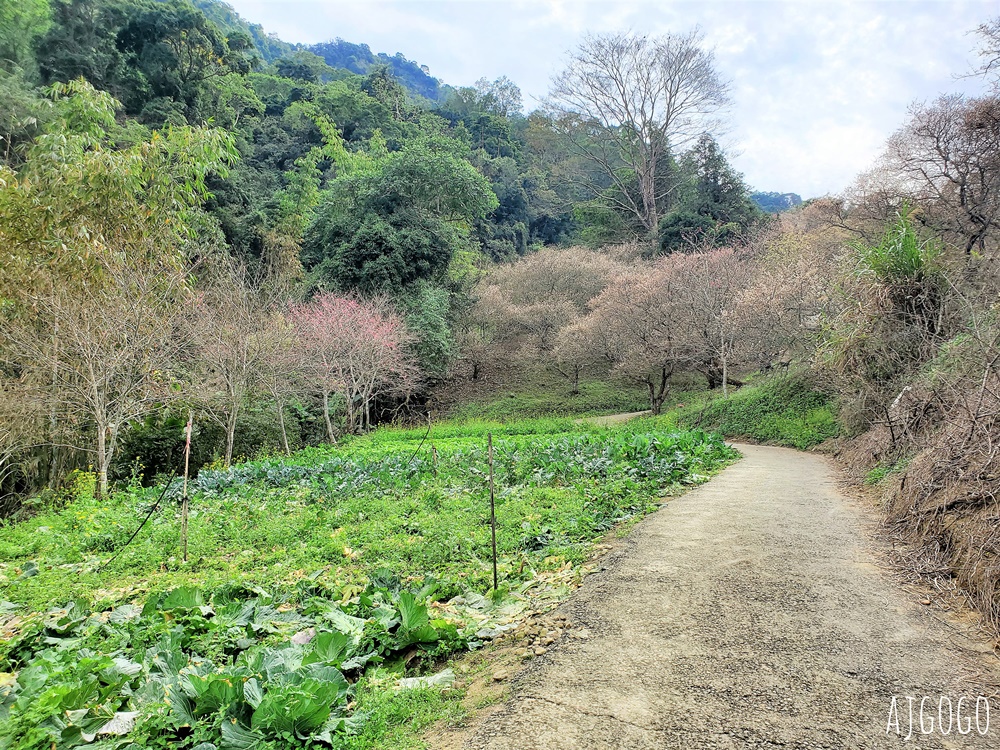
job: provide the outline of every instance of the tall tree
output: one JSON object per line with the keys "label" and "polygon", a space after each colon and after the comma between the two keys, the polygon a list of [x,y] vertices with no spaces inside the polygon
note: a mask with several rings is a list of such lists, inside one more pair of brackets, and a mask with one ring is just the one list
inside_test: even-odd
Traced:
{"label": "tall tree", "polygon": [[9,70],[14,68],[31,69],[35,66],[33,47],[35,40],[44,33],[50,21],[51,12],[48,0],[6,0],[0,4],[0,69]]}
{"label": "tall tree", "polygon": [[703,134],[685,155],[682,164],[694,177],[693,195],[689,206],[696,212],[722,224],[734,224],[740,227],[748,227],[760,218],[760,212],[751,199],[749,190],[742,177],[730,164],[716,140],[709,134]]}
{"label": "tall tree", "polygon": [[42,80],[48,83],[68,81],[82,77],[100,90],[107,91],[120,100],[125,98],[134,87],[141,87],[141,73],[127,65],[127,56],[118,48],[117,39],[118,32],[127,21],[129,12],[137,9],[123,0],[58,0],[52,5],[53,23],[37,46],[38,61]]}
{"label": "tall tree", "polygon": [[331,187],[327,201],[306,236],[303,254],[307,267],[314,267],[319,279],[338,289],[397,293],[419,281],[434,279],[443,273],[456,250],[462,247],[468,223],[484,216],[499,204],[484,177],[470,164],[451,151],[452,145],[439,138],[411,142],[400,151],[389,154],[370,167],[338,178]]}
{"label": "tall tree", "polygon": [[979,54],[982,60],[981,64],[977,72],[991,81],[994,87],[1000,86],[1000,15],[980,25],[977,30],[981,39]]}
{"label": "tall tree", "polygon": [[[231,73],[246,74],[258,61],[249,35],[242,31],[234,31],[227,36],[199,10],[185,0],[170,0],[165,2],[154,3],[131,15],[118,35],[118,46],[130,56],[130,60],[142,73],[154,97],[180,105],[185,115],[198,115],[197,107],[206,90]],[[153,124],[159,124],[156,114],[162,110],[149,107],[159,102],[142,96],[127,102],[133,114],[147,108],[146,118]]]}
{"label": "tall tree", "polygon": [[493,81],[483,78],[476,81],[475,88],[479,95],[480,106],[485,110],[505,118],[520,116],[523,108],[521,91],[517,85],[506,76],[501,76]]}
{"label": "tall tree", "polygon": [[684,154],[680,161],[680,166],[686,181],[675,208],[662,218],[659,227],[659,247],[661,252],[670,252],[682,249],[704,249],[705,243],[720,247],[733,244],[766,219],[751,198],[749,190],[740,174],[730,165],[718,143],[708,134],[702,134],[691,149]]}
{"label": "tall tree", "polygon": [[697,29],[685,34],[653,37],[624,34],[589,35],[571,56],[568,66],[555,80],[547,101],[551,113],[575,149],[598,167],[607,182],[593,186],[605,201],[635,221],[651,236],[655,231],[674,184],[661,171],[669,154],[713,127],[717,115],[728,103],[728,85],[715,70],[713,53],[702,48],[703,35]]}
{"label": "tall tree", "polygon": [[114,126],[115,101],[81,81],[53,88],[59,115],[29,151],[24,167],[16,174],[4,167],[0,175],[0,242],[6,249],[5,263],[0,267],[0,299],[4,299],[1,333],[7,367],[20,373],[50,409],[49,442],[59,443],[64,425],[75,425],[95,457],[101,495],[107,492],[109,467],[122,431],[172,396],[169,373],[181,340],[173,323],[177,305],[187,292],[186,258],[199,205],[207,195],[205,180],[209,171],[223,172],[236,155],[230,138],[217,131],[182,127],[118,151],[111,145],[107,130]]}
{"label": "tall tree", "polygon": [[394,312],[384,299],[361,300],[324,293],[293,309],[290,316],[309,361],[306,371],[323,395],[325,420],[330,441],[336,439],[331,417],[330,396],[341,394],[345,406],[347,432],[371,425],[371,409],[378,396],[410,393],[416,383],[418,372],[408,349],[413,340],[400,316]]}

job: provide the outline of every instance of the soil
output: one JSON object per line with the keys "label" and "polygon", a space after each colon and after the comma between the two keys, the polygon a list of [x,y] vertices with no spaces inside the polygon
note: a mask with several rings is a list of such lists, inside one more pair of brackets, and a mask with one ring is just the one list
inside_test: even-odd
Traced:
{"label": "soil", "polygon": [[[835,470],[826,457],[779,448],[739,445],[745,457],[705,485],[669,503],[641,523],[603,559],[604,571],[595,574],[542,625],[529,629],[494,668],[493,700],[503,702],[465,729],[428,737],[431,747],[464,747],[473,750],[797,748],[1000,748],[1000,704],[992,703],[994,725],[986,726],[985,704],[980,704],[978,733],[975,723],[975,698],[995,696],[1000,679],[1000,661],[973,619],[953,617],[922,591],[901,586],[883,564],[886,554],[875,541],[869,513],[837,487]],[[958,720],[946,736],[938,729],[939,702],[945,722]],[[932,731],[921,735],[919,704],[925,695],[924,728]],[[915,697],[911,737],[908,697]],[[958,734],[971,718],[970,734]]]}

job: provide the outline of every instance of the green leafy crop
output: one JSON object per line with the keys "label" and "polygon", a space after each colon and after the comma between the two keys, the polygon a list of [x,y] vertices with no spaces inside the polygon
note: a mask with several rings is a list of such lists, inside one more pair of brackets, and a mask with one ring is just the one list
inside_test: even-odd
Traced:
{"label": "green leafy crop", "polygon": [[[0,749],[184,747],[190,750],[344,746],[368,747],[385,741],[418,705],[387,697],[384,676],[428,669],[452,652],[475,647],[503,631],[493,615],[507,607],[526,607],[531,596],[565,596],[565,590],[546,588],[547,577],[585,562],[593,541],[617,523],[652,510],[652,498],[664,488],[699,481],[736,454],[717,437],[700,432],[669,432],[647,426],[602,429],[552,420],[514,425],[440,426],[431,431],[379,431],[336,448],[308,449],[285,460],[264,460],[201,473],[193,485],[188,564],[179,560],[177,508],[169,502],[130,545],[124,546],[160,490],[130,489],[101,504],[86,498],[20,525],[0,527],[1,624],[10,637],[0,643]],[[486,432],[493,432],[500,592],[488,600],[491,578]],[[420,688],[426,700],[438,692]]]}

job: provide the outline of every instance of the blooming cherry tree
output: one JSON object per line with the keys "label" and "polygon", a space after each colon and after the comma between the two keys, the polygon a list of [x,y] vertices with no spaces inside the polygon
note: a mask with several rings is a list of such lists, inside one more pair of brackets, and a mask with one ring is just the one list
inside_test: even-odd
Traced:
{"label": "blooming cherry tree", "polygon": [[410,394],[417,383],[419,372],[409,348],[415,339],[406,328],[403,320],[384,299],[365,300],[324,293],[292,309],[290,318],[298,333],[306,360],[305,371],[313,384],[323,393],[325,418],[329,438],[333,440],[335,435],[330,415],[330,397],[338,393],[344,398],[348,432],[371,425],[371,409],[378,396]]}

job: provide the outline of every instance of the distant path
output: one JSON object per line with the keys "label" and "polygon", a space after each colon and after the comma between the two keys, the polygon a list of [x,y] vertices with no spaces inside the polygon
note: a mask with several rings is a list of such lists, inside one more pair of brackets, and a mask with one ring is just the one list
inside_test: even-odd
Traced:
{"label": "distant path", "polygon": [[647,415],[652,413],[648,410],[636,412],[616,414],[603,416],[585,417],[575,420],[578,423],[591,423],[604,426],[609,426],[622,423],[630,420],[634,418]]}
{"label": "distant path", "polygon": [[[561,610],[589,637],[571,638],[533,663],[515,682],[510,703],[479,725],[466,747],[496,750],[698,750],[702,748],[830,748],[1000,748],[1000,709],[995,704],[988,736],[935,735],[905,741],[885,733],[892,696],[947,696],[977,695],[976,675],[997,679],[997,662],[984,642],[967,637],[890,580],[876,565],[877,558],[867,547],[858,509],[835,487],[833,470],[824,458],[787,449],[741,445],[745,459],[643,521],[607,561],[608,569],[591,577]],[[905,699],[900,705],[900,727],[905,737],[908,721]]]}

